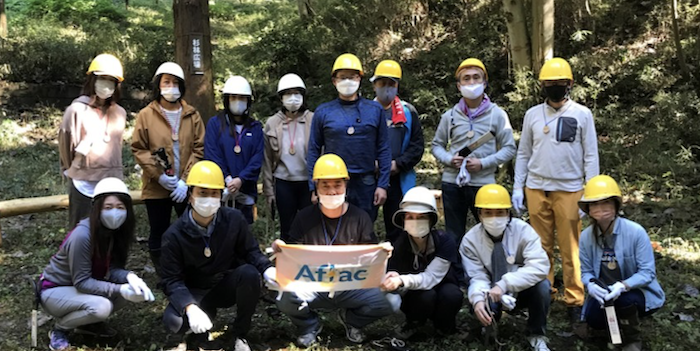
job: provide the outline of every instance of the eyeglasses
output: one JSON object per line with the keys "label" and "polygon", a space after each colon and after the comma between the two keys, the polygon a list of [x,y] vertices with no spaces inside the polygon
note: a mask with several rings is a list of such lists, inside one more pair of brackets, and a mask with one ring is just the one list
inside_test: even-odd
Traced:
{"label": "eyeglasses", "polygon": [[359,81],[361,77],[357,74],[353,74],[355,75],[339,75],[335,77],[335,79],[342,80],[350,80]]}

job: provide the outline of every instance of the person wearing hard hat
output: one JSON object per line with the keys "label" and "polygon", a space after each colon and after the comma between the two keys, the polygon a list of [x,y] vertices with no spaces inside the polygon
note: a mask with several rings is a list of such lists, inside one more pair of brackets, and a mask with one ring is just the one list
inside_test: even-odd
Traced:
{"label": "person wearing hard hat", "polygon": [[[459,65],[455,73],[456,85],[462,96],[458,103],[442,115],[432,143],[431,152],[444,166],[442,177],[442,197],[444,209],[446,230],[460,240],[467,228],[467,218],[470,211],[477,222],[479,218],[474,202],[475,196],[482,185],[494,183],[499,166],[509,161],[515,156],[516,150],[512,129],[507,113],[492,101],[485,91],[488,84],[488,73],[483,62],[475,58],[468,58]],[[476,149],[473,144],[482,138],[488,138],[494,136]]]}
{"label": "person wearing hard hat", "polygon": [[[338,93],[338,98],[320,105],[316,110],[312,124],[307,159],[308,174],[312,177],[314,165],[323,152],[337,154],[347,163],[349,174],[347,200],[367,212],[373,222],[378,214],[378,206],[383,205],[387,197],[391,167],[391,150],[389,146],[388,129],[382,114],[382,106],[378,103],[361,97],[359,93],[360,81],[365,74],[360,61],[354,54],[347,53],[339,56],[333,66],[331,79]],[[314,191],[314,182],[309,180],[310,189]]]}
{"label": "person wearing hard hat", "polygon": [[436,200],[430,190],[424,187],[415,187],[407,191],[400,204],[400,208],[392,217],[396,226],[403,230],[394,243],[394,250],[388,263],[387,272],[381,287],[384,291],[397,293],[402,297],[401,308],[406,317],[406,323],[395,331],[400,339],[406,339],[425,328],[424,325],[429,318],[433,321],[434,329],[441,335],[447,335],[456,332],[456,316],[462,305],[463,293],[460,287],[466,286],[456,243],[453,236],[433,228],[439,219]]}
{"label": "person wearing hard hat", "polygon": [[[367,213],[358,207],[346,201],[347,188],[350,176],[345,163],[337,154],[325,154],[319,158],[314,166],[313,179],[319,204],[305,208],[298,213],[289,232],[289,243],[305,245],[344,245],[377,244],[378,240],[373,230],[373,224]],[[345,328],[347,339],[354,343],[361,343],[366,339],[362,328],[379,319],[392,313],[391,305],[378,288],[337,292],[333,295],[326,292],[297,293],[284,292],[277,302],[278,309],[287,315],[297,328],[297,344],[302,347],[309,347],[317,342],[317,337],[322,328],[317,311],[321,309],[326,310],[338,310],[338,318]],[[280,245],[286,242],[277,238],[272,246],[276,252],[280,252]]]}
{"label": "person wearing hard hat", "polygon": [[93,59],[87,71],[87,77],[80,96],[74,100],[64,113],[58,136],[61,175],[68,178],[69,208],[69,228],[73,228],[79,221],[90,214],[93,194],[96,183],[106,177],[123,178],[122,150],[123,136],[126,120],[126,111],[118,104],[120,96],[121,83],[124,79],[122,64],[115,56],[108,54],[100,54]]}
{"label": "person wearing hard hat", "polygon": [[257,199],[257,183],[262,165],[264,153],[264,142],[262,124],[250,116],[253,97],[252,90],[248,81],[243,76],[232,76],[226,80],[222,93],[224,109],[207,123],[205,141],[205,159],[215,162],[224,172],[226,188],[224,203],[231,203],[244,214],[248,224],[253,224],[253,206]]}
{"label": "person wearing hard hat", "polygon": [[257,241],[250,231],[245,218],[239,210],[221,206],[221,197],[225,186],[223,173],[216,163],[209,161],[200,161],[193,165],[187,179],[189,205],[186,211],[164,234],[162,252],[162,285],[169,302],[163,316],[164,324],[169,331],[181,335],[190,330],[194,333],[186,340],[195,348],[206,345],[209,331],[219,308],[227,308],[237,304],[236,318],[231,327],[234,339],[233,351],[250,351],[245,337],[250,328],[260,292],[262,273],[266,280],[274,280],[277,271],[260,249]]}
{"label": "person wearing hard hat", "polygon": [[484,327],[492,327],[500,318],[502,309],[510,310],[524,308],[528,309],[527,333],[530,346],[536,351],[549,351],[546,336],[546,321],[550,303],[550,284],[546,277],[550,264],[540,242],[540,238],[531,226],[525,222],[510,215],[511,200],[506,188],[496,184],[489,184],[480,188],[476,195],[475,202],[480,218],[480,223],[471,228],[463,237],[459,249],[463,264],[469,278],[468,298],[478,319]]}
{"label": "person wearing hard hat", "polygon": [[128,302],[154,301],[154,295],[146,283],[133,272],[125,269],[131,245],[134,240],[135,220],[131,197],[126,185],[119,178],[107,177],[98,182],[94,188],[89,217],[82,219],[68,234],[42,273],[38,286],[42,307],[56,322],[49,333],[51,350],[63,350],[70,347],[69,333],[84,334],[102,337],[113,337],[117,332],[109,327],[103,322],[115,311],[123,307]]}
{"label": "person wearing hard hat", "polygon": [[665,299],[665,295],[656,277],[655,258],[648,234],[642,226],[619,215],[622,204],[622,194],[616,181],[608,175],[599,175],[591,179],[584,188],[584,195],[578,203],[580,208],[590,217],[592,224],[581,233],[580,244],[581,278],[586,286],[588,297],[583,308],[583,316],[589,326],[595,329],[607,329],[606,315],[602,306],[610,304],[614,305],[622,337],[623,351],[642,351],[642,337],[639,317],[648,316],[663,306]]}
{"label": "person wearing hard hat", "polygon": [[187,188],[185,180],[192,166],[204,156],[204,138],[205,128],[203,120],[197,110],[182,99],[186,91],[185,76],[181,67],[173,62],[165,62],[157,68],[153,81],[153,101],[139,112],[133,132],[131,147],[135,159],[142,169],[142,198],[146,206],[150,228],[148,244],[151,259],[159,275],[161,270],[159,260],[162,235],[169,226],[173,207],[178,217],[184,212],[186,205]]}
{"label": "person wearing hard hat", "polygon": [[564,299],[572,326],[579,322],[584,299],[584,288],[580,279],[579,242],[581,223],[577,202],[582,198],[584,181],[588,181],[599,173],[597,137],[592,112],[587,108],[569,99],[569,93],[573,84],[573,76],[571,68],[567,61],[561,58],[554,58],[545,62],[539,75],[546,101],[529,109],[525,115],[515,166],[515,176],[512,201],[516,213],[524,212],[526,199],[531,224],[540,236],[542,244],[550,259],[549,282],[554,285],[554,252],[555,238],[561,255],[564,287]]}
{"label": "person wearing hard hat", "polygon": [[309,135],[314,113],[306,107],[306,86],[303,80],[296,74],[288,73],[281,78],[278,84],[277,92],[282,104],[281,110],[267,119],[264,130],[265,154],[262,171],[264,193],[271,211],[278,210],[280,222],[280,238],[287,242],[289,229],[298,211],[311,205],[311,193],[308,186],[308,176],[306,160]]}
{"label": "person wearing hard hat", "polygon": [[383,108],[383,116],[388,128],[389,143],[392,157],[390,175],[389,187],[387,191],[387,198],[383,206],[384,220],[386,231],[386,237],[393,243],[400,234],[402,230],[394,225],[392,218],[393,214],[398,210],[402,198],[407,191],[415,186],[416,180],[416,174],[414,168],[421,160],[425,148],[422,129],[417,111],[414,106],[400,99],[397,95],[400,81],[402,77],[402,69],[398,62],[391,60],[383,60],[377,66],[373,76],[370,80],[373,84],[376,95],[375,101],[379,102]]}

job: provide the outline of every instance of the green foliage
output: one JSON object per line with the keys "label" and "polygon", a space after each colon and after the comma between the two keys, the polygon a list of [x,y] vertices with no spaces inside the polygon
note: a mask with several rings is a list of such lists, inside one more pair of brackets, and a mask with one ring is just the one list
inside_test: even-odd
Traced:
{"label": "green foliage", "polygon": [[109,0],[73,0],[69,1],[59,0],[27,0],[22,13],[28,18],[40,18],[44,19],[55,18],[66,24],[78,24],[87,23],[98,20],[106,20],[112,22],[123,22],[126,16],[122,10],[115,7],[113,1]]}

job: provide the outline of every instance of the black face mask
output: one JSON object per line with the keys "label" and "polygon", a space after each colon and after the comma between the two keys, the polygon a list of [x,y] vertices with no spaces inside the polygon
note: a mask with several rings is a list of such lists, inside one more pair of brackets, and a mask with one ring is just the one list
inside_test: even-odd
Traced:
{"label": "black face mask", "polygon": [[559,102],[565,99],[569,92],[569,86],[555,85],[551,86],[545,86],[543,89],[545,95],[549,101],[554,102]]}

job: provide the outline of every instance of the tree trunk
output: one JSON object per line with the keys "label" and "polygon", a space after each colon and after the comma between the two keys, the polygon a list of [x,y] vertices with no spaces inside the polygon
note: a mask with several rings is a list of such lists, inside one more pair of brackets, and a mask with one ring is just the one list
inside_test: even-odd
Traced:
{"label": "tree trunk", "polygon": [[674,39],[680,68],[682,76],[687,82],[690,78],[690,73],[686,63],[681,41],[679,30],[678,17],[677,0],[671,0],[672,14],[672,26]]}
{"label": "tree trunk", "polygon": [[531,58],[525,14],[524,13],[523,0],[503,0],[504,10],[509,38],[510,50],[512,55],[514,68],[519,69],[525,68],[528,69],[531,67]]}
{"label": "tree trunk", "polygon": [[5,0],[0,0],[0,38],[5,39],[7,38],[8,31],[7,24],[7,19],[5,9]]}
{"label": "tree trunk", "polygon": [[297,0],[298,10],[299,15],[300,17],[303,21],[307,21],[313,17],[315,13],[314,12],[313,8],[311,6],[311,0]]}
{"label": "tree trunk", "polygon": [[532,29],[531,42],[532,64],[533,71],[537,75],[544,62],[553,57],[554,33],[554,0],[532,0]]}
{"label": "tree trunk", "polygon": [[187,90],[184,99],[198,110],[205,122],[216,113],[214,98],[212,67],[212,55],[208,0],[173,0],[173,7],[174,22],[176,41],[176,62],[181,65],[185,73]]}

